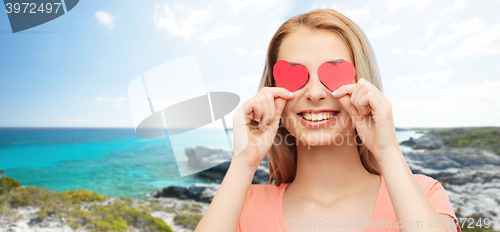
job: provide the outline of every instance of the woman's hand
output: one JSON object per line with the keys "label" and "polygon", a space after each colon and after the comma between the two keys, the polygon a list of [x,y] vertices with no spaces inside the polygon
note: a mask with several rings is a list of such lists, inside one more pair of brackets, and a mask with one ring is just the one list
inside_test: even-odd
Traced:
{"label": "woman's hand", "polygon": [[257,169],[263,159],[269,151],[274,141],[279,125],[282,112],[287,100],[292,99],[295,95],[284,88],[278,87],[264,87],[253,97],[249,99],[241,105],[236,108],[233,118],[234,154],[232,163],[236,159],[248,167]]}
{"label": "woman's hand", "polygon": [[392,112],[392,106],[389,98],[382,93],[378,88],[364,78],[360,78],[356,84],[349,84],[340,87],[336,92],[332,93],[332,96],[338,99],[342,106],[347,112],[352,119],[354,125],[360,138],[367,147],[374,155],[376,159],[379,163],[385,159],[388,155],[400,150],[399,143],[396,134]]}

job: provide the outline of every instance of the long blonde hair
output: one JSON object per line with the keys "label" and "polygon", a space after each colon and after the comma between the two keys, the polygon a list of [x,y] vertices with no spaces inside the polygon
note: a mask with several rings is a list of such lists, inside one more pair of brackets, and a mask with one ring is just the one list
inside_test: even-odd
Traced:
{"label": "long blonde hair", "polygon": [[[286,36],[290,34],[300,27],[306,27],[311,29],[328,30],[339,34],[347,44],[350,49],[351,56],[356,70],[356,82],[362,77],[369,81],[381,91],[383,90],[377,65],[373,51],[365,35],[357,25],[345,16],[334,10],[330,9],[318,9],[291,18],[284,23],[280,27],[274,35],[269,45],[267,53],[266,62],[262,78],[259,85],[259,90],[264,87],[275,87],[277,86],[272,75],[272,68],[276,61],[280,45]],[[288,131],[280,120],[280,125],[275,140],[268,154],[268,158],[270,175],[269,184],[274,184],[278,186],[282,183],[292,182],[295,177],[297,165],[297,151],[294,137]],[[378,164],[373,155],[362,142],[358,136],[356,136],[358,146],[358,150],[362,164],[368,172],[379,175],[381,173]],[[287,140],[285,143],[276,141],[283,138]]]}

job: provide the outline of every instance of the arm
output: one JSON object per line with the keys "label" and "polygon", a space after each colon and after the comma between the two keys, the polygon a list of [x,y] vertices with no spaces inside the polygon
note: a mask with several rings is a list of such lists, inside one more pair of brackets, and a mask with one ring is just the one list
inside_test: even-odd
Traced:
{"label": "arm", "polygon": [[[383,176],[385,182],[398,220],[403,222],[410,221],[413,225],[417,225],[412,222],[422,222],[420,226],[411,227],[409,228],[404,226],[399,230],[403,232],[430,231],[451,232],[456,232],[456,227],[452,218],[446,215],[439,215],[423,191],[418,182],[413,175],[402,154],[400,149],[396,149],[389,154],[383,154],[385,160],[379,163]],[[438,225],[434,224],[429,225],[429,221],[434,222],[438,221]]]}
{"label": "arm", "polygon": [[207,232],[211,231],[230,232],[236,232],[242,211],[245,199],[255,173],[256,169],[250,168],[244,165],[240,165],[239,160],[240,155],[233,157],[229,168],[220,186],[207,210],[198,224],[194,232]]}
{"label": "arm", "polygon": [[[364,78],[360,78],[356,84],[345,85],[338,88],[332,95],[339,100],[342,106],[347,112],[351,118],[364,145],[372,152],[380,167],[391,200],[396,214],[397,220],[403,222],[393,226],[401,227],[399,231],[406,232],[426,231],[445,232],[454,231],[456,227],[453,222],[444,221],[445,216],[441,217],[431,203],[413,175],[405,160],[401,151],[397,137],[392,114],[392,104],[387,96],[386,96],[375,86]],[[407,227],[403,223],[408,222]],[[430,224],[431,220],[434,224]]]}
{"label": "arm", "polygon": [[[240,218],[246,197],[254,175],[258,167],[271,148],[278,129],[282,112],[287,100],[294,97],[294,94],[283,88],[275,87],[264,87],[259,91],[255,97],[251,98],[240,106],[236,108],[233,118],[234,154],[233,154],[230,166],[222,182],[209,207],[197,226],[194,232],[209,232],[213,231],[222,232],[232,232],[237,231]],[[254,128],[256,123],[252,121],[258,122],[258,129]]]}

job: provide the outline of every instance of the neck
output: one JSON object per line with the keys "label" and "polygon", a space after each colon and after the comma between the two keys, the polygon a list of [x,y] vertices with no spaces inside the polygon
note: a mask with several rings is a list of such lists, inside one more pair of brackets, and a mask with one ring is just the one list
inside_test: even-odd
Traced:
{"label": "neck", "polygon": [[[362,164],[357,147],[356,142],[350,144],[344,143],[340,145],[333,144],[324,146],[311,146],[297,143],[297,167],[296,176],[289,188],[293,185],[294,191],[299,195],[319,201],[323,201],[327,204],[341,197],[360,191],[369,181],[379,177],[368,172]],[[349,141],[355,141],[353,136]]]}

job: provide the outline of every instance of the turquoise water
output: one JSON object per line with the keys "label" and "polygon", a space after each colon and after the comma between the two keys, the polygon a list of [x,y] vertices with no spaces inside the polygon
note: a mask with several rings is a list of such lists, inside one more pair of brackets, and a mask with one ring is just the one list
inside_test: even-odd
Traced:
{"label": "turquoise water", "polygon": [[175,159],[168,140],[150,140],[137,137],[133,129],[73,129],[69,128],[47,129],[0,128],[0,169],[5,169],[7,175],[18,180],[24,185],[30,185],[44,187],[54,190],[71,190],[84,188],[106,195],[135,197],[142,198],[149,192],[170,185],[188,186],[195,183],[208,183],[205,181],[196,179],[192,176],[181,177],[179,173]]}
{"label": "turquoise water", "polygon": [[[142,198],[149,192],[171,185],[189,186],[195,183],[208,183],[192,175],[181,177],[177,165],[169,140],[150,140],[137,137],[133,129],[88,128],[45,128],[41,129],[31,128],[0,128],[0,169],[5,169],[7,175],[18,180],[24,185],[30,185],[48,188],[52,190],[62,190],[86,189],[106,195],[111,195],[117,197],[124,196]],[[196,146],[203,139],[211,141],[206,133],[199,133],[198,137],[191,136],[183,145],[188,146]],[[397,132],[399,141],[420,136],[414,132]],[[221,146],[228,141],[221,140]]]}

